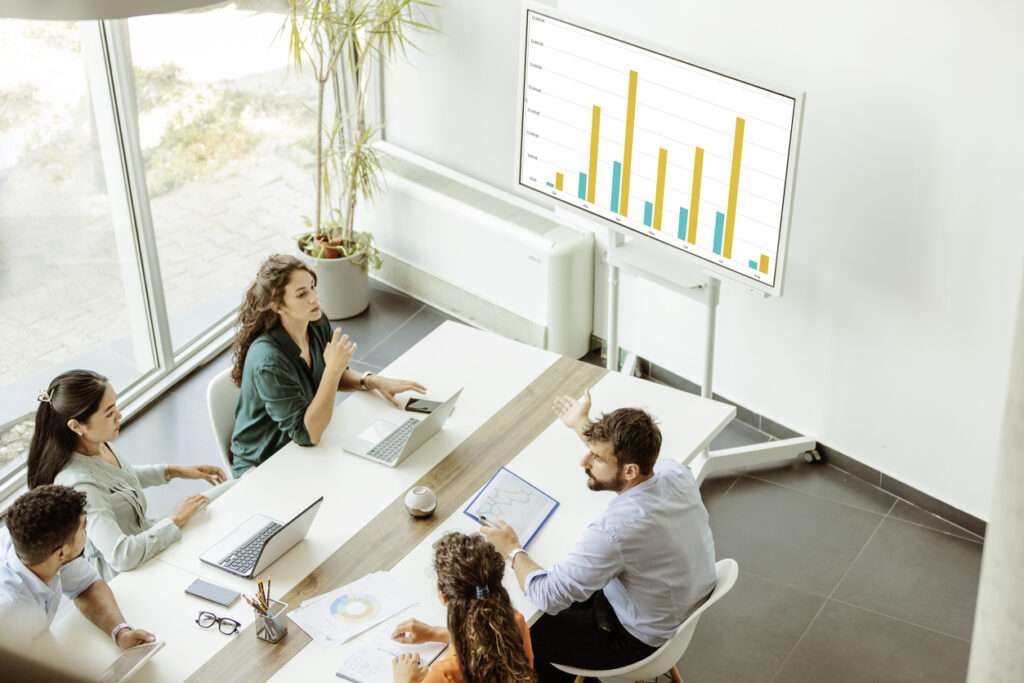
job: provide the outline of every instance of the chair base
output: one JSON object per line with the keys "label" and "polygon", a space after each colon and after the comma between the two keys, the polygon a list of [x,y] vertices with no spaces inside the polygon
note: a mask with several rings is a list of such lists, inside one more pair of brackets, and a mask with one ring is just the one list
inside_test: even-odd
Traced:
{"label": "chair base", "polygon": [[[676,666],[673,666],[668,673],[670,674],[673,683],[683,683],[683,680]],[[584,683],[585,678],[581,676],[577,676],[574,683]]]}

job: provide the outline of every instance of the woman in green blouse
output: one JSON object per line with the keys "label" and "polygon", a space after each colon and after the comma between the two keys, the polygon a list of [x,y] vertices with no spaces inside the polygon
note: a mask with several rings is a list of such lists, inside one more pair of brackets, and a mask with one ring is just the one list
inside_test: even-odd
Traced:
{"label": "woman in green blouse", "polygon": [[340,329],[331,332],[330,323],[320,309],[315,274],[298,258],[280,254],[269,257],[262,265],[241,306],[234,350],[232,378],[241,390],[231,443],[232,471],[236,477],[266,460],[291,440],[304,447],[318,444],[332,416],[336,391],[342,390],[373,390],[397,406],[402,405],[395,395],[407,391],[425,392],[425,388],[414,381],[388,378],[368,372],[360,374],[347,367],[357,347]]}

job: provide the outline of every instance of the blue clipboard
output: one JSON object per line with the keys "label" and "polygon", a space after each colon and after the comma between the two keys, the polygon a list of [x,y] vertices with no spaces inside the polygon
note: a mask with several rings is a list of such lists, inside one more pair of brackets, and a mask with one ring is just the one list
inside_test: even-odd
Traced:
{"label": "blue clipboard", "polygon": [[505,467],[500,467],[492,476],[480,489],[463,510],[465,514],[479,524],[483,524],[479,517],[470,512],[476,502],[488,489],[496,477],[503,471],[522,482],[545,498],[551,501],[553,505],[537,526],[533,530],[525,540],[520,538],[524,550],[536,536],[539,531],[545,526],[547,522],[560,505],[560,502],[552,496]]}

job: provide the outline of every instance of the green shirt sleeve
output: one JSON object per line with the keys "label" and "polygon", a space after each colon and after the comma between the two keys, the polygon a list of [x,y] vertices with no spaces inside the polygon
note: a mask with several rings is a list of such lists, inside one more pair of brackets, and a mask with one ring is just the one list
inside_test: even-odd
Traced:
{"label": "green shirt sleeve", "polygon": [[304,424],[304,415],[309,403],[303,393],[302,387],[294,377],[280,368],[268,364],[255,369],[253,376],[255,389],[263,402],[267,413],[281,431],[293,441],[301,446],[313,446],[312,442]]}

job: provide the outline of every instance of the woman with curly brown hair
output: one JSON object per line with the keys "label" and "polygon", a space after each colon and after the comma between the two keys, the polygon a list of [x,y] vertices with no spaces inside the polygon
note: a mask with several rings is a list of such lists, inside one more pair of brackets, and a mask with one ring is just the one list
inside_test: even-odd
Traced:
{"label": "woman with curly brown hair", "polygon": [[333,414],[335,392],[342,390],[373,390],[399,406],[395,395],[410,390],[424,393],[426,388],[413,381],[386,378],[369,372],[361,374],[347,367],[357,347],[339,328],[332,333],[329,321],[320,308],[314,271],[296,257],[278,254],[266,259],[246,293],[239,315],[234,347],[232,379],[241,390],[231,443],[232,471],[236,477],[262,463],[290,441],[306,447],[318,444]]}
{"label": "woman with curly brown hair", "polygon": [[398,624],[392,637],[402,643],[440,642],[451,643],[448,654],[435,662],[426,672],[421,669],[418,655],[402,655],[394,660],[394,683],[534,683],[537,679],[532,666],[533,656],[528,627],[523,616],[514,609],[507,592],[502,585],[505,561],[490,543],[480,536],[451,532],[436,542],[434,564],[440,597],[448,611],[447,628],[429,626],[414,619]]}

